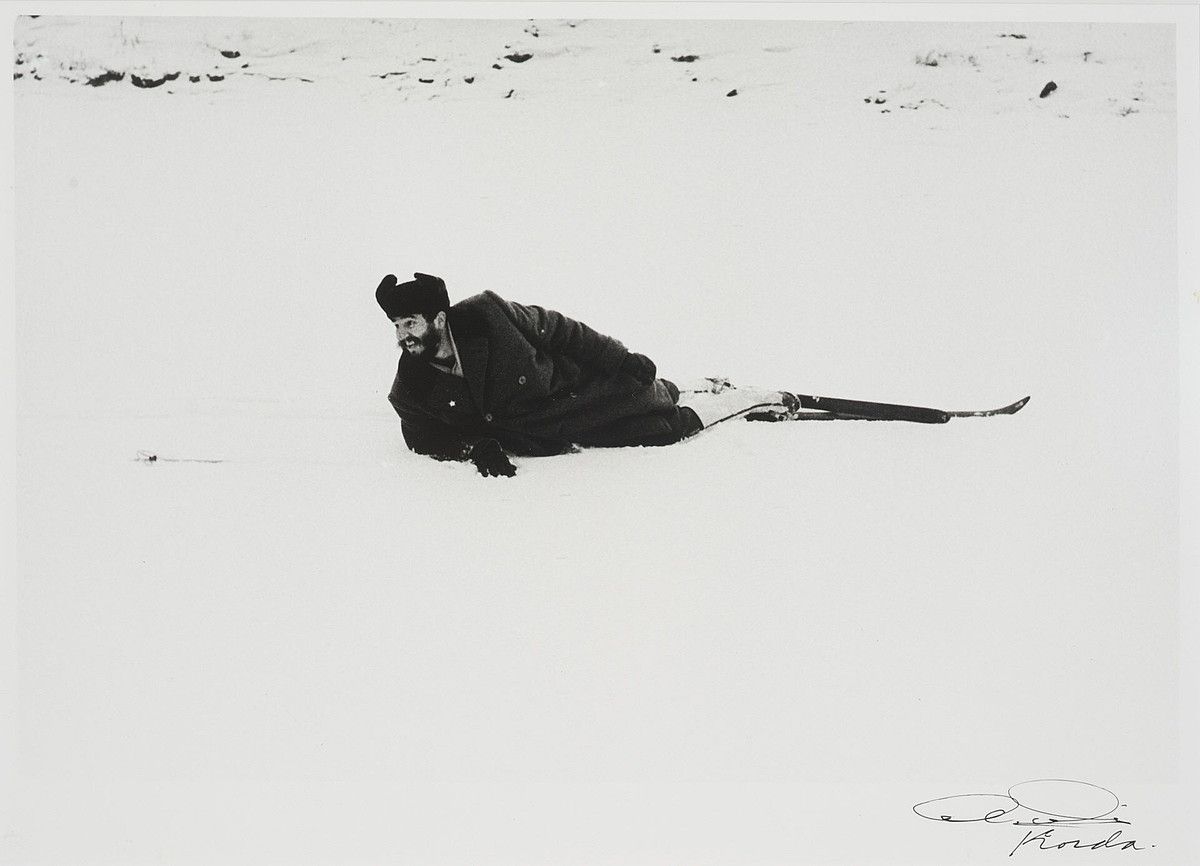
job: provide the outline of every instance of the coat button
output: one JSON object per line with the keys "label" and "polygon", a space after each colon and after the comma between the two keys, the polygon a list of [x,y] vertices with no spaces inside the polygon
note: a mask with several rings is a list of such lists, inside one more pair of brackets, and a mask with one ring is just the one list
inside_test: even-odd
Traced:
{"label": "coat button", "polygon": [[493,420],[493,415],[489,413],[484,416],[485,417],[485,421],[490,422]]}
{"label": "coat button", "polygon": [[527,378],[523,375],[518,378],[518,382],[521,386],[522,385],[526,384],[527,380]]}

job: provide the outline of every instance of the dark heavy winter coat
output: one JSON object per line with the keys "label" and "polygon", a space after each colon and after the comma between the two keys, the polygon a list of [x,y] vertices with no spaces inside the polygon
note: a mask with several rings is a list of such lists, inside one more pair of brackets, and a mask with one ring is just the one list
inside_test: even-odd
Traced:
{"label": "dark heavy winter coat", "polygon": [[619,342],[552,310],[510,302],[489,291],[464,300],[450,308],[447,317],[465,376],[459,378],[409,354],[402,354],[389,400],[401,418],[404,440],[414,452],[453,459],[462,457],[467,447],[482,438],[496,438],[510,452],[526,455],[564,453],[573,443],[592,446],[661,445],[679,440],[684,425],[677,405],[678,389],[661,378],[646,385],[619,371],[628,350]]}

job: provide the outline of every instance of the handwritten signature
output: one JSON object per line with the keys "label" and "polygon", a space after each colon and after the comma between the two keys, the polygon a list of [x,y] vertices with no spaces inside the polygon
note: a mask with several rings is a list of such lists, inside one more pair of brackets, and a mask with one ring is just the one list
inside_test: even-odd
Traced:
{"label": "handwritten signature", "polygon": [[1009,788],[1007,794],[962,794],[928,800],[915,805],[912,810],[922,818],[949,823],[981,823],[1031,828],[1009,853],[1010,857],[1026,846],[1042,850],[1069,848],[1099,850],[1116,848],[1122,850],[1146,850],[1147,846],[1123,837],[1124,829],[1116,829],[1100,841],[1085,842],[1081,837],[1060,841],[1063,828],[1122,825],[1128,827],[1131,823],[1114,814],[1124,805],[1111,790],[1086,782],[1062,779],[1040,779],[1020,783]]}

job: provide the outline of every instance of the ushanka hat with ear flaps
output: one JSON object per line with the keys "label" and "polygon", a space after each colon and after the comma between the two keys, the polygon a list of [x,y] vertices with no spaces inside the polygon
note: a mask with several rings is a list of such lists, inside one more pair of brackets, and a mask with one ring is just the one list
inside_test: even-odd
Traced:
{"label": "ushanka hat with ear flaps", "polygon": [[449,309],[448,295],[444,281],[440,277],[414,272],[414,280],[398,284],[395,276],[391,274],[384,277],[375,292],[377,301],[389,319],[418,314],[422,314],[428,319],[432,319],[438,312]]}

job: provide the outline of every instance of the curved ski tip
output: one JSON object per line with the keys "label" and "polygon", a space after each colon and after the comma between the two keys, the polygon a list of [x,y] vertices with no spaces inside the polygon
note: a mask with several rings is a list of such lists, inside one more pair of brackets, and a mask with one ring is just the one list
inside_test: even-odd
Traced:
{"label": "curved ski tip", "polygon": [[1014,413],[1021,409],[1029,402],[1031,395],[1028,395],[1023,398],[1019,400],[1012,404],[1011,411]]}

